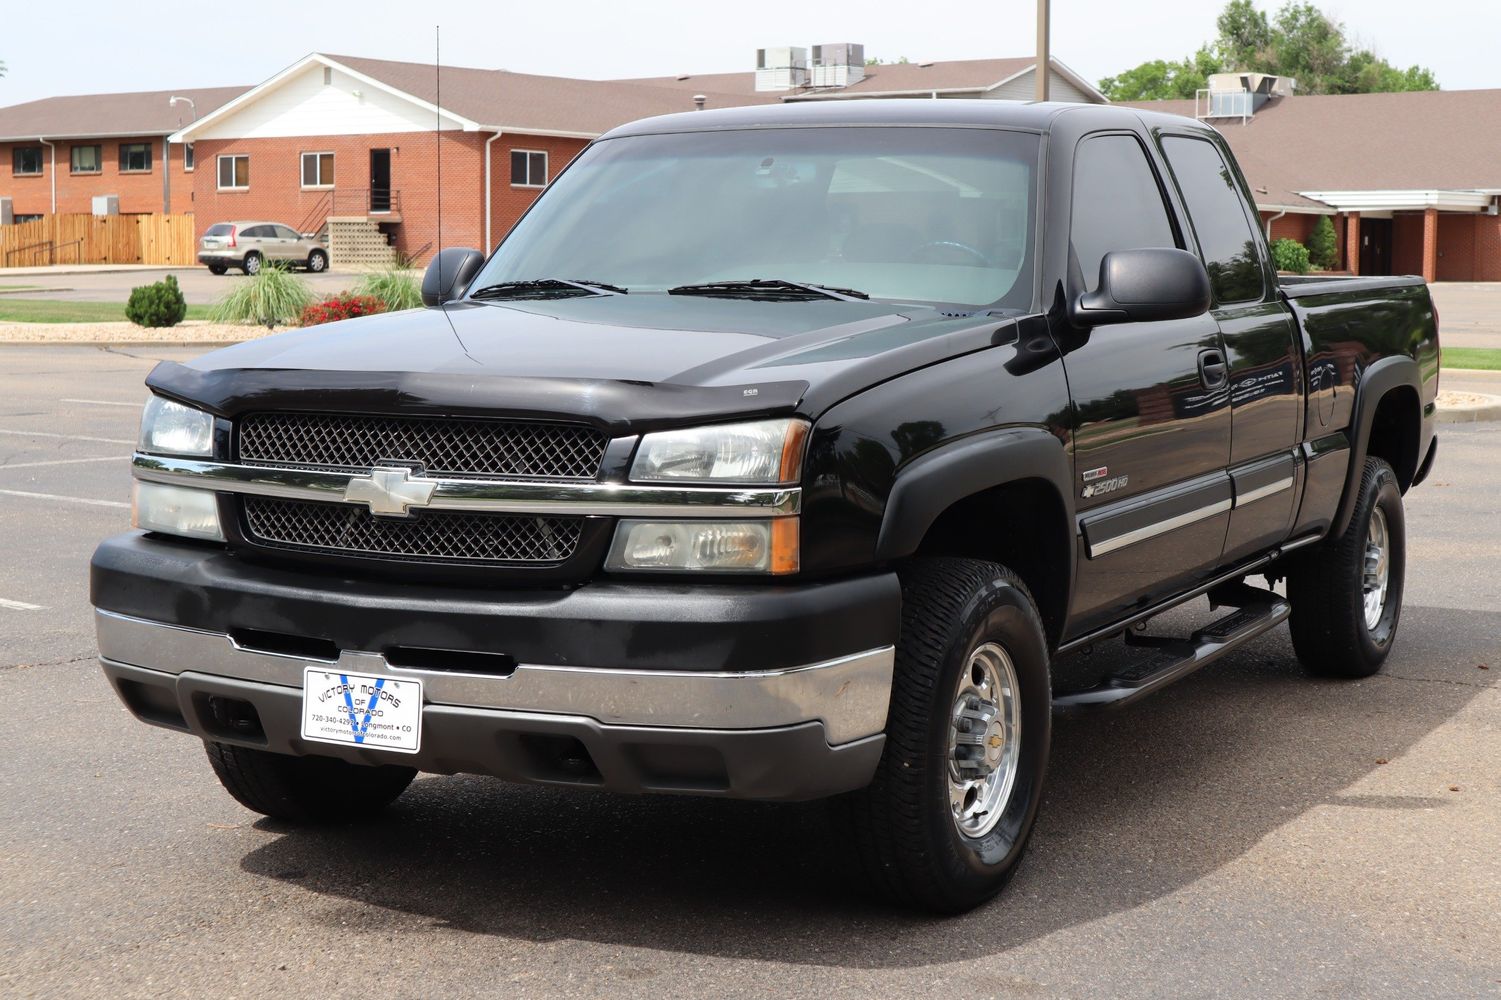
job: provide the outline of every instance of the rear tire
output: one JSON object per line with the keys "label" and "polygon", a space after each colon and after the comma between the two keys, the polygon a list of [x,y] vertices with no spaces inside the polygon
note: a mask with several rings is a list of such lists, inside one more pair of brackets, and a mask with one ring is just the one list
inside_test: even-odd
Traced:
{"label": "rear tire", "polygon": [[248,809],[279,820],[301,824],[348,822],[373,816],[399,797],[417,775],[415,769],[393,765],[367,766],[327,757],[284,755],[205,740],[205,748],[213,770],[228,793]]}
{"label": "rear tire", "polygon": [[309,254],[306,263],[307,270],[311,273],[321,273],[327,269],[327,255],[323,250],[313,249]]}
{"label": "rear tire", "polygon": [[214,275],[219,276],[225,274],[227,270],[226,265],[218,264],[208,265],[208,270]]}
{"label": "rear tire", "polygon": [[1290,630],[1298,659],[1310,673],[1329,677],[1364,678],[1379,672],[1394,643],[1399,623],[1405,570],[1405,525],[1401,491],[1394,471],[1386,461],[1373,457],[1366,460],[1351,521],[1343,534],[1304,554],[1289,572],[1287,587],[1291,607]]}
{"label": "rear tire", "polygon": [[[871,786],[835,801],[841,829],[853,842],[868,884],[885,897],[904,905],[946,913],[964,912],[990,899],[1009,882],[1024,851],[1036,817],[1050,744],[1051,696],[1048,650],[1040,618],[1025,585],[1006,567],[976,560],[946,558],[921,560],[902,573],[903,610],[884,752]],[[1005,774],[999,792],[989,784]]]}
{"label": "rear tire", "polygon": [[253,276],[259,272],[263,265],[262,257],[258,252],[247,252],[243,259],[241,267],[242,271],[247,275]]}

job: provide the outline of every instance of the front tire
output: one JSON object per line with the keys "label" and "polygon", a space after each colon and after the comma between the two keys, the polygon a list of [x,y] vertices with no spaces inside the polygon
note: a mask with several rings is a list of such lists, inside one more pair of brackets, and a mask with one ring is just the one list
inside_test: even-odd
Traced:
{"label": "front tire", "polygon": [[374,816],[402,794],[417,774],[415,769],[393,765],[373,766],[355,764],[335,758],[312,756],[290,756],[205,740],[205,747],[211,766],[225,789],[246,808],[276,819],[299,824],[346,822]]}
{"label": "front tire", "polygon": [[919,561],[902,573],[903,597],[902,623],[883,756],[871,786],[837,800],[841,823],[854,843],[870,886],[900,904],[946,913],[968,911],[997,894],[1014,874],[1034,825],[1050,744],[1051,698],[1048,649],[1039,615],[1023,582],[1004,566],[975,560],[946,558]]}
{"label": "front tire", "polygon": [[1393,645],[1399,624],[1405,571],[1405,520],[1400,485],[1390,465],[1380,458],[1366,459],[1351,522],[1343,534],[1304,554],[1288,575],[1287,591],[1291,607],[1290,630],[1297,658],[1311,674],[1331,677],[1364,678],[1379,672]]}

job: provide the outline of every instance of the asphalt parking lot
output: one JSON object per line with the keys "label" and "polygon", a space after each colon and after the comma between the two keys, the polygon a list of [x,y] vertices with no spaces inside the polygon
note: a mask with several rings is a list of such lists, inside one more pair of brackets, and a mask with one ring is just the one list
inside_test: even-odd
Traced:
{"label": "asphalt parking lot", "polygon": [[[1030,856],[1003,898],[963,918],[936,920],[883,910],[845,879],[840,839],[820,808],[558,792],[463,776],[421,778],[382,820],[367,826],[309,832],[258,819],[222,793],[193,739],[137,724],[117,702],[95,665],[86,563],[98,538],[128,528],[128,462],[146,373],[158,358],[191,356],[186,349],[2,347],[0,360],[0,842],[0,997],[502,996],[1101,997],[1501,997],[1501,502],[1493,485],[1501,422],[1445,427],[1437,471],[1408,501],[1409,565],[1401,636],[1383,674],[1361,683],[1309,680],[1280,629],[1131,711],[1057,723],[1049,789]],[[1501,376],[1445,376],[1444,386],[1501,393]]]}
{"label": "asphalt parking lot", "polygon": [[[169,274],[175,276],[188,304],[214,304],[246,277],[239,271],[234,270],[215,276],[204,267],[118,270],[79,270],[63,267],[19,274],[0,270],[0,293],[8,285],[34,288],[13,293],[15,298],[97,302],[126,302],[133,288],[163,280]],[[354,287],[362,275],[351,271],[327,271],[316,274],[298,270],[297,275],[307,280],[316,295],[323,296]]]}

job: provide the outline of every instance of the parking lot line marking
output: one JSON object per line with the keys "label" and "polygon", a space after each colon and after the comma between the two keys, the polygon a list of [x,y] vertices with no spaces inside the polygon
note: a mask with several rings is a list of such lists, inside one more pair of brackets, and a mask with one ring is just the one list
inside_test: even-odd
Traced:
{"label": "parking lot line marking", "polygon": [[0,608],[12,610],[28,611],[47,610],[44,606],[37,605],[24,602],[0,598]]}
{"label": "parking lot line marking", "polygon": [[130,458],[128,454],[87,458],[65,459],[15,463],[11,464],[0,464],[0,472],[11,469],[20,469],[64,465],[126,460]]}
{"label": "parking lot line marking", "polygon": [[90,442],[133,445],[138,443],[134,440],[108,438],[38,431],[27,431],[4,429],[0,429],[0,435],[24,437],[36,437],[62,439]]}
{"label": "parking lot line marking", "polygon": [[89,505],[117,508],[126,508],[131,505],[127,502],[75,497],[17,490],[0,489],[0,495],[12,496],[24,498],[54,500]]}
{"label": "parking lot line marking", "polygon": [[60,402],[79,403],[93,405],[97,405],[123,407],[137,409],[141,408],[144,404],[140,402],[125,402],[78,398],[61,398]]}

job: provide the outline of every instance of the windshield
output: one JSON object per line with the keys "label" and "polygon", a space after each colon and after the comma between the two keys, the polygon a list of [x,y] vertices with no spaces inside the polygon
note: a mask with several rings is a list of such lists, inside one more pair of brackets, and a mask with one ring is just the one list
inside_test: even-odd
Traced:
{"label": "windshield", "polygon": [[500,283],[581,276],[629,289],[632,294],[714,282],[774,279],[856,290],[879,299],[964,306],[1025,308],[1031,305],[1037,136],[984,128],[818,127],[631,136],[597,142],[566,170],[512,232],[470,287],[477,289]]}

